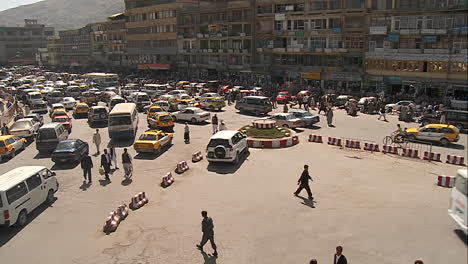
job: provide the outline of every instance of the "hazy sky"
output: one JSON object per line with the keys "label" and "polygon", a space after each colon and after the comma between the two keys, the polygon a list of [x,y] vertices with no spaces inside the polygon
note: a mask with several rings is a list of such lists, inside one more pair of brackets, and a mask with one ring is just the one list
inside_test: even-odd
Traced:
{"label": "hazy sky", "polygon": [[15,7],[22,5],[29,4],[41,1],[42,0],[0,0],[0,11]]}

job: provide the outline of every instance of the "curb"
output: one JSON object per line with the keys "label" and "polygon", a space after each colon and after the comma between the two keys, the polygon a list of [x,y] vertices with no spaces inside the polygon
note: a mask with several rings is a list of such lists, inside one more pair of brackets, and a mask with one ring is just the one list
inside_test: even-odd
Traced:
{"label": "curb", "polygon": [[251,148],[284,148],[293,146],[299,143],[299,138],[296,136],[291,136],[291,137],[276,139],[265,139],[249,138],[247,139],[248,145]]}

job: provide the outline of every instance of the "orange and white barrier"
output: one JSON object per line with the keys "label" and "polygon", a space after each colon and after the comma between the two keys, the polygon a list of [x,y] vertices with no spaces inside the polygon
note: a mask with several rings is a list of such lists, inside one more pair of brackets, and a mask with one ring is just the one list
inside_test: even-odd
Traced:
{"label": "orange and white barrier", "polygon": [[350,140],[346,140],[345,143],[345,147],[348,148],[357,149],[361,149],[360,145],[360,141]]}
{"label": "orange and white barrier", "polygon": [[201,151],[199,151],[194,153],[193,152],[192,158],[192,162],[195,163],[201,161],[203,159],[203,155]]}
{"label": "orange and white barrier", "polygon": [[172,173],[168,172],[162,179],[161,186],[164,188],[166,188],[170,186],[174,181],[174,176],[173,178]]}
{"label": "orange and white barrier", "polygon": [[134,196],[133,196],[129,205],[130,208],[134,210],[138,209],[143,206],[147,203],[149,202],[149,200],[146,196],[145,192],[141,192]]}
{"label": "orange and white barrier", "polygon": [[440,153],[436,153],[425,151],[424,154],[423,159],[425,160],[436,161],[441,162],[441,155]]}
{"label": "orange and white barrier", "polygon": [[107,219],[103,228],[103,232],[107,233],[114,232],[117,228],[121,220],[121,217],[115,211],[111,211]]}
{"label": "orange and white barrier", "polygon": [[452,188],[455,184],[455,177],[447,176],[441,175],[443,176],[438,176],[437,180],[437,184],[438,186]]}
{"label": "orange and white barrier", "polygon": [[312,142],[319,143],[323,143],[323,140],[321,135],[309,135],[309,140],[307,141]]}
{"label": "orange and white barrier", "polygon": [[387,154],[387,153],[392,154],[398,155],[399,153],[398,149],[400,148],[392,146],[385,145],[384,144],[382,153]]}
{"label": "orange and white barrier", "polygon": [[125,203],[124,205],[120,205],[117,209],[116,212],[117,214],[120,218],[120,220],[124,220],[128,215],[129,213],[129,209],[127,205]]}
{"label": "orange and white barrier", "polygon": [[406,157],[414,158],[418,158],[419,160],[419,154],[418,150],[407,148],[402,148],[402,151],[401,156]]}
{"label": "orange and white barrier", "polygon": [[446,163],[457,165],[462,165],[462,166],[466,165],[464,163],[464,158],[463,156],[447,155]]}
{"label": "orange and white barrier", "polygon": [[189,168],[189,167],[186,161],[182,161],[178,163],[175,170],[176,173],[180,174],[188,170]]}
{"label": "orange and white barrier", "polygon": [[377,144],[369,143],[365,143],[364,146],[364,150],[373,152],[377,152],[381,151],[379,149],[379,145]]}
{"label": "orange and white barrier", "polygon": [[327,144],[330,145],[338,146],[342,147],[342,143],[340,138],[336,138],[328,137],[328,141]]}

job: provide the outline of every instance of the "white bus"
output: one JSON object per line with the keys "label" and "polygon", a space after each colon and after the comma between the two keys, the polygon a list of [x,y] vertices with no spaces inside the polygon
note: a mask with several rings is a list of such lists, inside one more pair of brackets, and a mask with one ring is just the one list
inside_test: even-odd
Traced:
{"label": "white bus", "polygon": [[83,77],[87,79],[88,82],[92,82],[98,85],[100,89],[104,90],[102,89],[109,87],[118,87],[119,85],[119,78],[117,74],[107,73],[87,73],[89,74],[84,74]]}
{"label": "white bus", "polygon": [[467,177],[467,171],[466,167],[465,169],[460,169],[457,171],[457,175],[454,188],[452,190],[450,208],[448,209],[448,213],[464,232],[464,233],[468,235],[467,224],[467,194],[468,190]]}
{"label": "white bus", "polygon": [[136,104],[132,103],[120,103],[115,105],[109,115],[108,124],[109,138],[133,138],[136,134],[138,127],[138,114]]}

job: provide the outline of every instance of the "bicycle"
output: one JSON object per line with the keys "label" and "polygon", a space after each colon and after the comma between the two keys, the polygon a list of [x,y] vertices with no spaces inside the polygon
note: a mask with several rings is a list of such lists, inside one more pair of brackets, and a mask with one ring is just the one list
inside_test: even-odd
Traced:
{"label": "bicycle", "polygon": [[397,132],[393,132],[390,136],[386,136],[383,140],[383,144],[386,145],[396,145],[401,148],[405,147],[408,145],[409,141],[408,137],[404,134],[402,134],[396,131]]}

